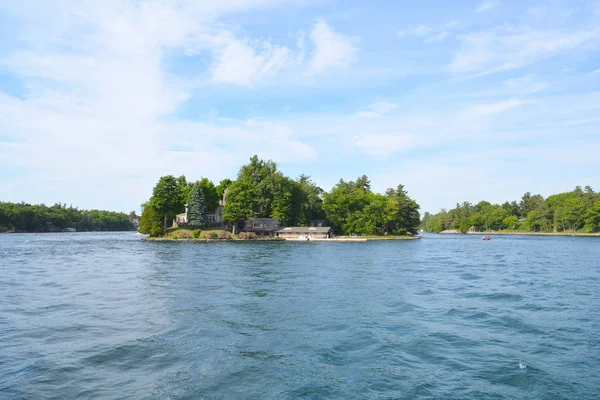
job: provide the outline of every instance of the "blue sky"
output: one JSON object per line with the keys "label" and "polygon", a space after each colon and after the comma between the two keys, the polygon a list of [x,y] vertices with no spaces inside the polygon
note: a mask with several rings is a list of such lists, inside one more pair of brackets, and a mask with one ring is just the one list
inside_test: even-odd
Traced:
{"label": "blue sky", "polygon": [[506,0],[454,1],[219,0],[160,0],[19,1],[0,0],[0,200],[51,204],[61,202],[85,208],[137,211],[160,176],[185,174],[191,181],[206,175],[214,181],[234,176],[252,154],[275,160],[284,173],[293,177],[305,172],[327,191],[341,178],[352,179],[366,173],[377,191],[403,184],[426,212],[453,207],[456,202],[487,200],[494,202],[518,199],[526,191],[548,195],[588,184],[600,191],[600,3],[596,1],[510,1]]}

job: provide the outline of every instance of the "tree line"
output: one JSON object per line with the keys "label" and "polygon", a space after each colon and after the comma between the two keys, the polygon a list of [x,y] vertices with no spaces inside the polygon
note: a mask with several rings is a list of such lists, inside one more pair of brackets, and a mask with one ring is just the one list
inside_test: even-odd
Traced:
{"label": "tree line", "polygon": [[525,193],[519,201],[506,202],[500,205],[482,201],[474,205],[468,202],[457,204],[455,208],[448,210],[443,209],[437,214],[425,213],[422,220],[422,229],[430,232],[440,232],[444,230],[458,230],[464,233],[473,227],[478,231],[492,231],[507,230],[529,232],[576,232],[589,233],[600,232],[600,194],[595,192],[589,185],[584,188],[577,186],[573,191],[551,195],[546,198],[538,194],[533,195],[529,192]]}
{"label": "tree line", "polygon": [[402,184],[393,189],[388,189],[385,194],[372,193],[368,176],[363,176],[354,181],[340,180],[329,193],[315,184],[308,175],[301,175],[296,179],[291,179],[278,170],[275,162],[261,160],[255,155],[239,171],[235,180],[225,179],[216,186],[206,178],[189,184],[184,176],[177,178],[171,175],[161,177],[153,190],[151,198],[142,205],[143,210],[140,225],[140,232],[156,236],[163,234],[176,214],[184,212],[184,205],[188,204],[188,222],[195,227],[206,226],[205,214],[213,211],[226,191],[226,201],[222,215],[234,232],[239,232],[248,219],[258,217],[278,219],[284,226],[308,226],[311,222],[322,220],[338,234],[354,234],[377,235],[391,234],[400,235],[415,233],[420,223],[419,205],[409,197]]}
{"label": "tree line", "polygon": [[134,230],[135,212],[129,214],[99,210],[81,210],[65,204],[55,204],[51,206],[20,203],[0,202],[0,232],[46,232],[61,231],[67,228],[74,228],[78,231],[121,231]]}

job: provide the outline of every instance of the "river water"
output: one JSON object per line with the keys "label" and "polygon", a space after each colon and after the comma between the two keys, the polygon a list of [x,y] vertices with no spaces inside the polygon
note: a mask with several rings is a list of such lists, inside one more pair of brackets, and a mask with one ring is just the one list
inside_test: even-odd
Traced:
{"label": "river water", "polygon": [[353,243],[144,243],[136,233],[0,234],[0,398],[5,399],[200,399],[397,399],[592,399],[600,395],[600,238],[502,236],[483,242],[479,237],[426,235],[423,240]]}

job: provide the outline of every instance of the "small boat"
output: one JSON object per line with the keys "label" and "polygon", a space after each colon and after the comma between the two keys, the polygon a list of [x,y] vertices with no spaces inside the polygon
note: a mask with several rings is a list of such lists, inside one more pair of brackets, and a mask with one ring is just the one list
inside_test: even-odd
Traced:
{"label": "small boat", "polygon": [[489,236],[485,236],[481,239],[484,240],[490,240],[490,237]]}

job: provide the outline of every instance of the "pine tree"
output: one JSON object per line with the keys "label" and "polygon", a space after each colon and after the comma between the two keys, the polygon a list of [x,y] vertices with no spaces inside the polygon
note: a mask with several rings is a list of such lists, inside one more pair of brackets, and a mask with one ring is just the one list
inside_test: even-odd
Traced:
{"label": "pine tree", "polygon": [[204,193],[200,185],[196,182],[191,189],[189,205],[187,214],[188,224],[195,227],[203,227],[207,225],[206,207]]}

